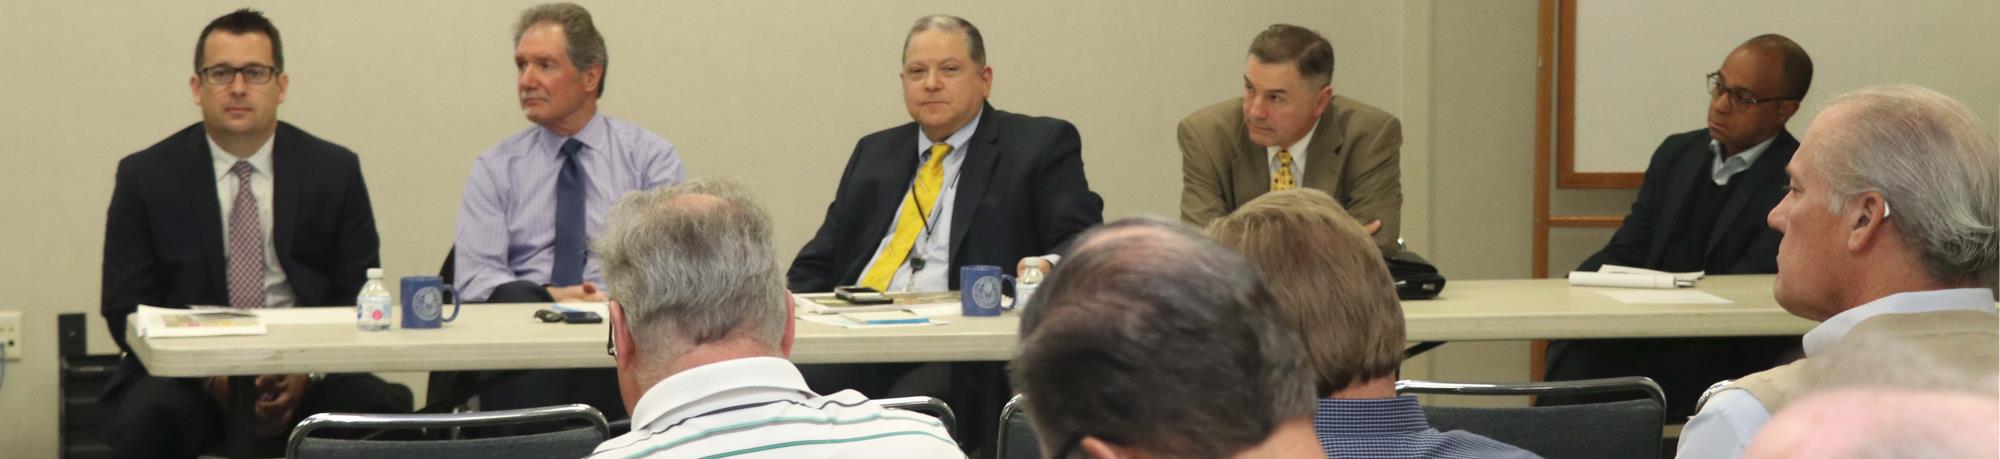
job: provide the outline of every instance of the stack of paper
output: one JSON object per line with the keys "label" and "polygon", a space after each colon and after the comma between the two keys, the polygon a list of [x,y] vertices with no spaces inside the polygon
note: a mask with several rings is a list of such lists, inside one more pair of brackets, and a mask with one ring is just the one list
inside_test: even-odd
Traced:
{"label": "stack of paper", "polygon": [[135,315],[138,336],[152,338],[242,335],[262,335],[268,333],[265,326],[254,311],[214,307],[197,307],[200,309],[173,309],[140,305]]}
{"label": "stack of paper", "polygon": [[1669,273],[1661,271],[1614,265],[1604,265],[1596,272],[1573,271],[1568,275],[1571,286],[1671,289],[1681,287],[1692,287],[1706,272]]}
{"label": "stack of paper", "polygon": [[857,305],[845,302],[830,294],[793,294],[796,315],[799,320],[847,328],[876,328],[942,325],[949,322],[943,318],[960,315],[961,307],[957,292],[929,292],[925,293],[889,293],[894,302],[889,304]]}

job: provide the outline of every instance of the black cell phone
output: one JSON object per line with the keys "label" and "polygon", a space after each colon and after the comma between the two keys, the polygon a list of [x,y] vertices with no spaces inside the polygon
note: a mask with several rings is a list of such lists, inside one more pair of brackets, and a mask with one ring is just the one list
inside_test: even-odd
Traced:
{"label": "black cell phone", "polygon": [[562,314],[564,322],[572,324],[593,324],[602,322],[602,317],[598,314],[592,311],[564,311]]}
{"label": "black cell phone", "polygon": [[852,304],[861,305],[889,304],[894,301],[886,295],[872,288],[864,286],[842,286],[835,289],[836,297]]}

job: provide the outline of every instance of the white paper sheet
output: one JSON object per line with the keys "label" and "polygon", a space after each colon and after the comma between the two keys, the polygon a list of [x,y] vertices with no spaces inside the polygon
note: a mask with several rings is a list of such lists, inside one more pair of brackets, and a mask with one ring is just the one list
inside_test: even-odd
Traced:
{"label": "white paper sheet", "polygon": [[908,311],[919,315],[932,318],[961,316],[963,311],[962,303],[934,303],[932,304],[912,305],[907,308]]}
{"label": "white paper sheet", "polygon": [[914,327],[920,327],[942,325],[949,322],[933,319],[930,323],[898,324],[885,324],[877,325],[861,324],[837,315],[809,314],[796,314],[797,320],[844,328],[859,329]]}
{"label": "white paper sheet", "polygon": [[312,325],[350,323],[356,322],[355,307],[303,307],[286,309],[268,309],[260,310],[258,314],[266,325]]}
{"label": "white paper sheet", "polygon": [[1732,302],[1724,298],[1703,291],[1687,289],[1678,289],[1674,290],[1610,290],[1597,292],[1625,304],[1728,304]]}
{"label": "white paper sheet", "polygon": [[1600,266],[1597,272],[1602,273],[1629,274],[1665,274],[1672,275],[1676,281],[1691,282],[1699,280],[1705,276],[1705,271],[1671,273],[1663,271],[1632,267],[1608,264]]}

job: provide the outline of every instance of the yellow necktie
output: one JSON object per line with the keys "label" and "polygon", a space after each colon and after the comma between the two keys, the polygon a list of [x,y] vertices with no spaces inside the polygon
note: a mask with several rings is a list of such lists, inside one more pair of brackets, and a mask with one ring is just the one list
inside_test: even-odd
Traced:
{"label": "yellow necktie", "polygon": [[1273,173],[1272,180],[1270,187],[1270,191],[1279,191],[1292,189],[1297,187],[1292,171],[1293,165],[1293,160],[1287,149],[1280,149],[1275,155],[1275,159],[1278,163],[1277,171]]}
{"label": "yellow necktie", "polygon": [[941,189],[943,172],[943,160],[950,152],[952,148],[949,144],[939,143],[932,146],[928,159],[918,173],[909,196],[903,201],[894,234],[890,243],[865,272],[861,284],[882,291],[887,291],[889,284],[897,270],[906,260],[919,234],[924,232],[927,224],[926,218]]}

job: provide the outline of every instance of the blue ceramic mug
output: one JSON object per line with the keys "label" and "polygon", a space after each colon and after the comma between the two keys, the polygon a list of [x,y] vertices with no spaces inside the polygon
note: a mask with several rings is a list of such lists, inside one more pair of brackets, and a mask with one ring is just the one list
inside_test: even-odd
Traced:
{"label": "blue ceramic mug", "polygon": [[[432,329],[439,328],[445,323],[453,321],[459,313],[461,305],[458,301],[458,296],[453,288],[444,284],[443,280],[436,276],[405,276],[401,280],[402,327],[406,329]],[[454,307],[449,316],[442,316],[443,295],[446,291],[452,293]]]}
{"label": "blue ceramic mug", "polygon": [[1014,283],[1014,276],[1003,274],[1000,267],[989,265],[970,265],[961,267],[959,288],[961,293],[962,312],[963,316],[996,316],[1001,314],[1003,283]]}

